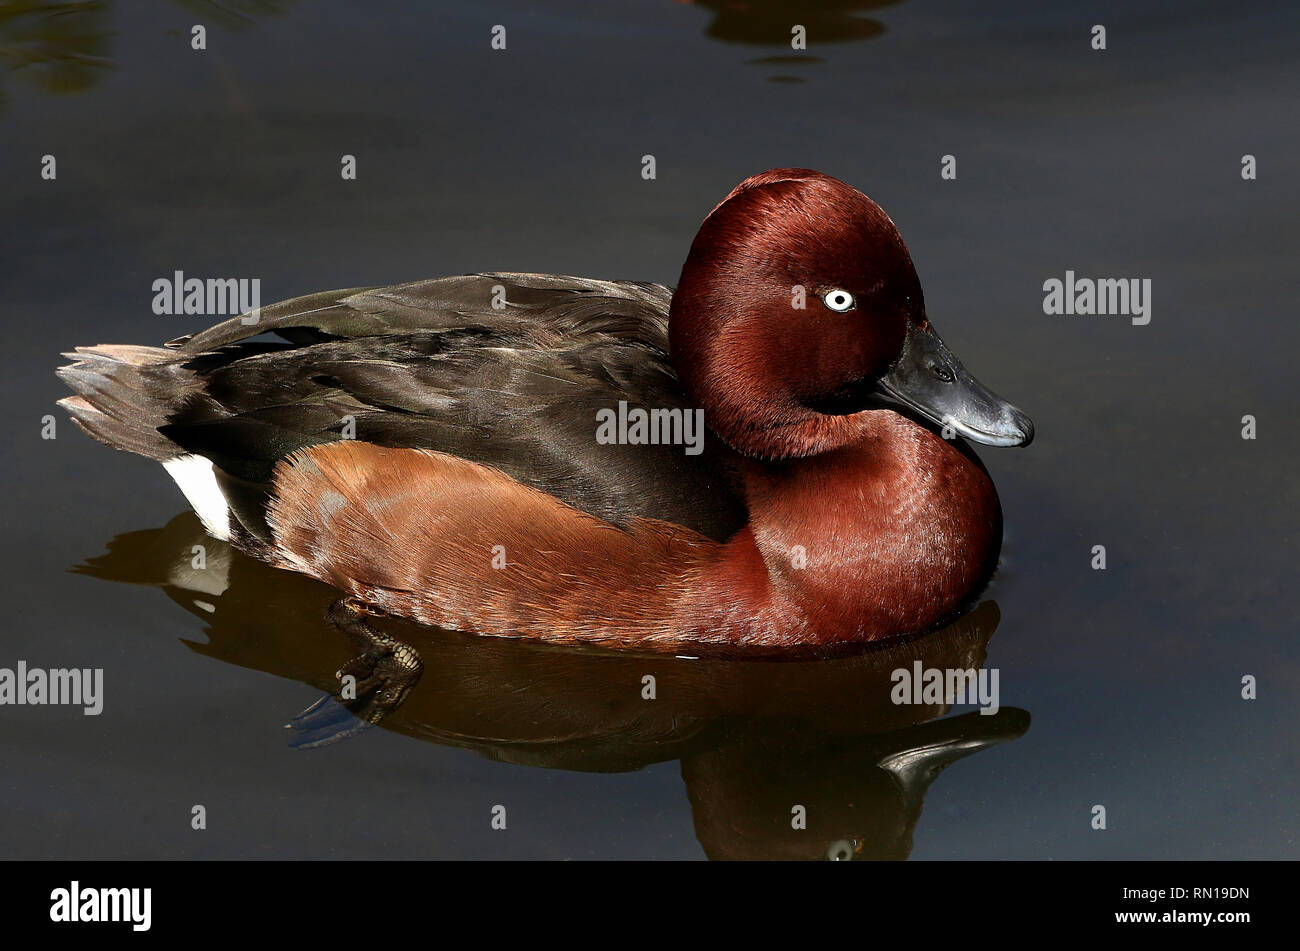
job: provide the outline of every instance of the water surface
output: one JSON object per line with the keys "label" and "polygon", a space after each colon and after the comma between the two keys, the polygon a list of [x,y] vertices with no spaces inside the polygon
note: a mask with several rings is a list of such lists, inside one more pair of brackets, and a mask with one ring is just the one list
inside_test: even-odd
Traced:
{"label": "water surface", "polygon": [[[790,50],[781,6],[641,2],[618,4],[240,4],[219,21],[208,4],[96,3],[82,19],[42,20],[29,3],[0,5],[0,274],[5,314],[3,564],[10,608],[0,663],[105,668],[105,713],[21,706],[0,709],[0,845],[12,857],[819,857],[835,851],[920,858],[1296,857],[1297,746],[1291,720],[1300,684],[1291,612],[1300,454],[1293,436],[1297,218],[1295,17],[1286,4],[1191,4],[823,3],[806,13],[808,50]],[[320,619],[330,591],[229,555],[229,588],[206,596],[177,568],[194,523],[161,467],[93,444],[59,416],[57,440],[40,439],[41,419],[64,392],[52,372],[60,351],[97,342],[155,343],[199,328],[199,319],[153,315],[151,281],[174,272],[260,277],[265,298],[496,268],[674,282],[699,220],[741,177],[781,164],[816,167],[862,188],[890,213],[910,246],[935,324],[972,372],[1033,416],[1039,434],[1029,450],[982,450],[1007,514],[1004,562],[977,615],[907,655],[985,663],[1000,670],[1001,712],[881,707],[880,676],[897,658],[869,654],[805,667],[595,656],[436,634],[420,644],[426,677],[385,726],[320,749],[298,749],[284,722],[314,702],[349,649]],[[1153,280],[1152,322],[1044,316],[1042,283],[1065,273]],[[661,692],[652,713],[637,694],[641,674],[656,673]],[[790,802],[810,807],[807,834],[788,831]],[[208,50],[189,49],[190,26],[208,23]],[[340,155],[358,156],[358,180],[339,179]],[[492,24],[508,26],[507,51],[488,49]],[[1108,26],[1108,50],[1089,49],[1091,24]],[[1259,180],[1241,181],[1242,154],[1258,156]],[[1259,677],[1259,700],[1239,698],[1244,674]],[[39,178],[42,155],[57,156],[57,181]],[[208,808],[208,830],[189,828],[194,803]],[[957,156],[957,180],[939,178],[942,155]],[[508,806],[508,830],[489,828],[495,804]],[[1240,439],[1242,415],[1258,419],[1259,439]],[[1089,827],[1094,804],[1108,808],[1108,830]],[[657,180],[640,178],[644,154],[657,157]],[[1107,570],[1088,566],[1096,544],[1107,546]]]}

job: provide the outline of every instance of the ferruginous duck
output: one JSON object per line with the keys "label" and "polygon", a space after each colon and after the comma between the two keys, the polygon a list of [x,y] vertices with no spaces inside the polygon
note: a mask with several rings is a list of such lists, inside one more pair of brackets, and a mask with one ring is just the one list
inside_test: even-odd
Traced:
{"label": "ferruginous duck", "polygon": [[309,294],[155,347],[108,345],[78,348],[58,373],[77,394],[60,401],[78,425],[97,440],[163,463],[211,534],[264,561],[326,581],[347,595],[330,615],[341,627],[381,613],[480,634],[657,650],[823,650],[935,629],[967,607],[994,571],[1001,543],[1001,509],[994,485],[962,438],[997,446],[1025,445],[1033,437],[1030,419],[972,379],[927,319],[919,278],[895,225],[869,197],[811,169],[777,169],[744,180],[706,217],[695,239],[676,287],[510,272]]}

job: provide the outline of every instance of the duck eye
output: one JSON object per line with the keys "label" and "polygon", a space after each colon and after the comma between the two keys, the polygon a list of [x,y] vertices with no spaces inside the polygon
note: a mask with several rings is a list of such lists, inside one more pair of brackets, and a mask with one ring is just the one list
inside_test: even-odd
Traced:
{"label": "duck eye", "polygon": [[833,289],[826,292],[823,296],[823,301],[828,308],[836,312],[844,312],[853,308],[855,304],[853,296],[848,292],[842,289]]}
{"label": "duck eye", "polygon": [[936,365],[932,368],[934,373],[942,383],[952,383],[954,379],[953,374],[945,367]]}

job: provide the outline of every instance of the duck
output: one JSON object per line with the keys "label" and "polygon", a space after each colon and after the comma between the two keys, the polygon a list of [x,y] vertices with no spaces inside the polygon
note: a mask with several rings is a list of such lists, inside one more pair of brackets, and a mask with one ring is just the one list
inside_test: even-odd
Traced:
{"label": "duck", "polygon": [[[780,168],[746,178],[704,217],[675,286],[502,271],[316,293],[267,306],[155,347],[105,344],[74,349],[57,373],[75,394],[58,401],[78,427],[101,443],[162,463],[211,535],[266,563],[323,581],[341,593],[335,623],[362,627],[386,615],[473,634],[658,652],[828,652],[936,630],[970,606],[992,578],[1002,545],[1002,510],[993,481],[969,444],[1027,446],[1034,435],[1029,417],[973,379],[928,320],[918,274],[896,225],[872,199],[839,179],[810,169]],[[651,437],[604,425],[615,411],[661,422]],[[699,416],[704,431],[687,445],[682,425]]]}

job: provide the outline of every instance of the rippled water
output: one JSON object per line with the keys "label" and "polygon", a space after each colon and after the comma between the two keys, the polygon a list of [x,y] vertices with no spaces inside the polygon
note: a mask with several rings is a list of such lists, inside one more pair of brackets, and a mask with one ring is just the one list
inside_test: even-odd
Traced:
{"label": "rippled water", "polygon": [[[102,3],[50,19],[37,3],[0,3],[0,278],[5,310],[3,563],[10,610],[0,663],[105,668],[104,714],[63,707],[0,707],[0,846],[16,857],[812,857],[845,854],[925,858],[1296,857],[1297,745],[1290,715],[1300,694],[1292,605],[1300,452],[1293,434],[1297,227],[1295,15],[1285,4],[1087,4],[876,2],[729,5],[645,1],[620,4],[373,4],[236,4]],[[1008,520],[1002,566],[981,607],[952,630],[904,648],[806,664],[686,661],[550,649],[408,630],[426,669],[412,696],[377,729],[317,750],[281,726],[319,697],[350,648],[321,618],[330,590],[215,548],[224,588],[184,570],[198,529],[160,467],[92,444],[58,415],[58,439],[40,439],[41,419],[64,391],[52,372],[61,350],[97,342],[155,343],[198,328],[200,319],[153,315],[151,281],[173,272],[260,277],[264,298],[494,268],[674,282],[699,219],[742,177],[778,164],[816,167],[862,188],[889,211],[911,248],[935,324],[973,373],[1033,415],[1039,435],[1028,451],[983,450]],[[988,665],[1000,672],[999,714],[880,702],[890,671],[919,657],[932,666]],[[1044,315],[1042,283],[1066,273],[1152,280],[1152,321]],[[789,23],[807,26],[808,50],[789,49]],[[189,49],[191,24],[208,24],[208,50]],[[508,50],[489,51],[492,24],[507,25]],[[343,153],[358,156],[358,180],[339,180]],[[790,830],[791,803],[808,808],[808,830]],[[1107,26],[1108,50],[1089,49],[1092,24]],[[645,673],[659,678],[653,705],[638,694]],[[1258,181],[1240,179],[1245,153],[1258,157]],[[42,155],[57,156],[57,181],[39,177]],[[957,156],[957,180],[939,178],[942,155]],[[1258,700],[1241,700],[1242,676],[1258,677]],[[656,155],[658,180],[641,180],[642,155]],[[207,807],[207,831],[190,829],[192,805]],[[494,805],[507,806],[508,829],[490,828]],[[1107,570],[1089,568],[1096,544],[1107,546]],[[1259,421],[1254,442],[1239,436],[1245,414]],[[1107,830],[1090,828],[1095,804],[1107,807]]]}

